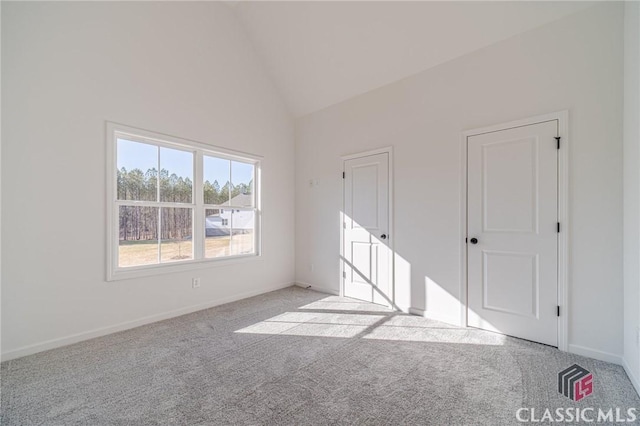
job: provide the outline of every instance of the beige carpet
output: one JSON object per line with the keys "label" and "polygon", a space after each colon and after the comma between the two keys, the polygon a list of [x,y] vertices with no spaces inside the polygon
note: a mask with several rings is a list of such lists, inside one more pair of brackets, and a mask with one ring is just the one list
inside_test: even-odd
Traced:
{"label": "beige carpet", "polygon": [[[516,425],[516,411],[522,407],[554,410],[558,407],[640,408],[640,400],[621,367],[565,353],[549,347],[477,330],[461,329],[418,317],[392,313],[378,306],[292,287],[230,304],[1,364],[1,425],[341,425],[363,424]],[[576,362],[594,375],[594,394],[576,403],[557,393],[557,373]]]}

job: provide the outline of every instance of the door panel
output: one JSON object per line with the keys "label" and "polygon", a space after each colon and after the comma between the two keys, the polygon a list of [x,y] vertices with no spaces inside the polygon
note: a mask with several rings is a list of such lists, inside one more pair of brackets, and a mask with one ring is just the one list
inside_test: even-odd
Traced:
{"label": "door panel", "polygon": [[391,253],[388,246],[389,222],[389,154],[384,153],[347,160],[344,164],[345,175],[344,186],[344,260],[344,296],[351,297],[388,306],[392,298],[390,281],[391,265]]}
{"label": "door panel", "polygon": [[468,273],[468,325],[557,346],[557,219],[558,215],[557,192],[557,164],[558,155],[555,138],[559,123],[555,120],[547,122],[468,137],[468,214],[467,233],[469,239],[476,238],[479,242],[467,244]]}
{"label": "door panel", "polygon": [[537,305],[538,301],[538,258],[536,254],[501,252],[483,250],[484,259],[483,296],[483,309],[525,316],[536,317],[538,313]]}
{"label": "door panel", "polygon": [[482,162],[483,193],[481,199],[483,203],[483,231],[488,232],[533,232],[537,227],[537,161],[537,138],[533,137],[482,144]]}
{"label": "door panel", "polygon": [[352,199],[352,217],[356,226],[373,230],[380,228],[379,217],[379,192],[381,189],[379,186],[379,176],[378,176],[380,165],[376,163],[374,164],[356,165],[352,167],[351,171]]}

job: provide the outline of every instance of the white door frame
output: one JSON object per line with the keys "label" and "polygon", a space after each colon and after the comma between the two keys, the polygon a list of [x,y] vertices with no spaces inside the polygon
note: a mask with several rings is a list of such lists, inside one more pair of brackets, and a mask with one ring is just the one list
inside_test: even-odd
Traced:
{"label": "white door frame", "polygon": [[562,351],[568,351],[568,329],[569,307],[568,287],[569,277],[569,213],[569,149],[570,145],[568,121],[569,117],[568,110],[557,112],[490,126],[468,130],[462,133],[461,148],[461,194],[460,251],[461,255],[460,274],[460,296],[461,326],[468,326],[467,319],[468,295],[467,252],[467,201],[468,138],[476,135],[557,120],[559,133],[561,140],[558,159],[558,220],[561,225],[561,231],[558,235],[558,303],[560,307],[560,315],[558,319],[558,349]]}
{"label": "white door frame", "polygon": [[341,156],[342,164],[341,168],[343,173],[342,184],[342,206],[340,216],[340,274],[339,278],[340,286],[340,296],[344,297],[345,275],[344,261],[341,260],[345,257],[344,246],[344,221],[345,199],[345,181],[344,177],[345,169],[345,161],[384,153],[388,153],[388,175],[389,194],[388,199],[388,212],[389,228],[387,241],[392,254],[390,261],[390,273],[389,282],[393,308],[396,309],[395,302],[396,302],[395,293],[395,235],[393,211],[394,202],[393,167],[393,147],[389,146],[372,150],[351,154]]}

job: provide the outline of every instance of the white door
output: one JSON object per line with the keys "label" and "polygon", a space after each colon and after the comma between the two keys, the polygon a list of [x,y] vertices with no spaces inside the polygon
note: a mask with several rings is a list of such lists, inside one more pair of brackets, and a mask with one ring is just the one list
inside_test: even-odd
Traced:
{"label": "white door", "polygon": [[389,245],[389,153],[382,153],[344,160],[344,207],[343,260],[344,296],[390,306],[392,299],[391,284],[391,253]]}
{"label": "white door", "polygon": [[558,344],[557,294],[558,278],[558,152],[557,148],[558,120],[477,135],[468,137],[468,213],[467,217],[468,301],[468,325],[554,346]]}

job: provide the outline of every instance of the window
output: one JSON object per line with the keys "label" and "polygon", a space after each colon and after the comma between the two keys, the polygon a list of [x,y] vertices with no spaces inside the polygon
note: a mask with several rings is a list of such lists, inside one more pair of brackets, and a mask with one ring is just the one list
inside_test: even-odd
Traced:
{"label": "window", "polygon": [[109,179],[110,228],[109,233],[109,279],[126,278],[147,275],[160,271],[193,267],[193,264],[205,264],[226,259],[259,256],[259,189],[258,180],[260,163],[257,157],[214,148],[201,144],[108,123],[108,140],[110,144]]}

